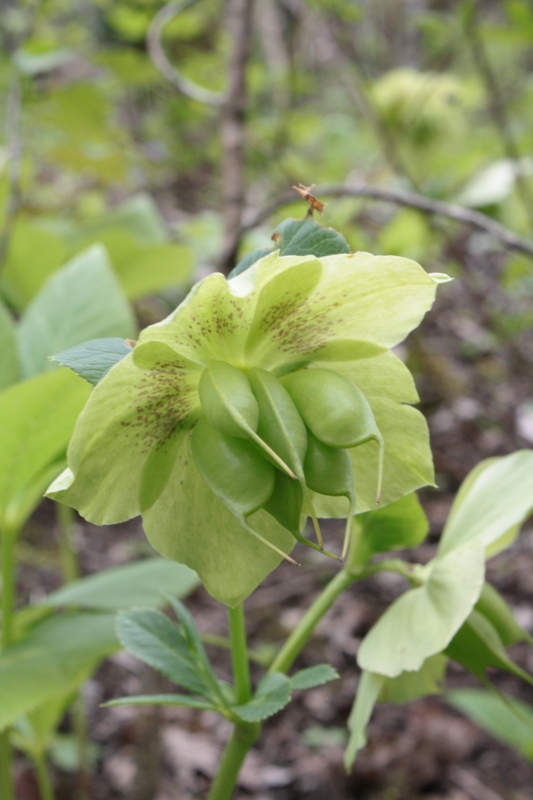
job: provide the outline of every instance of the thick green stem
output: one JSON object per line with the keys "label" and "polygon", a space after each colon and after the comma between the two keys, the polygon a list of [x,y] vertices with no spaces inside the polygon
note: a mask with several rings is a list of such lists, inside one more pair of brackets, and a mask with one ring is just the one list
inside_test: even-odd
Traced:
{"label": "thick green stem", "polygon": [[284,644],[269,668],[269,672],[287,672],[290,668],[311,636],[316,626],[342,592],[352,584],[357,578],[345,570],[341,570],[329,583],[324,590],[310,607]]}
{"label": "thick green stem", "polygon": [[37,779],[40,795],[41,796],[40,800],[55,800],[54,794],[50,778],[48,767],[44,753],[34,756],[34,761],[36,769]]}
{"label": "thick green stem", "polygon": [[[15,569],[14,552],[17,536],[17,532],[4,530],[0,532],[1,545],[2,601],[2,633],[1,642],[2,650],[8,647],[11,642],[15,596]],[[12,748],[10,742],[9,728],[0,733],[0,795],[3,800],[14,800],[14,793],[11,770],[12,758]]]}
{"label": "thick green stem", "polygon": [[231,800],[240,769],[248,752],[255,742],[260,732],[260,725],[256,723],[243,723],[235,727],[233,734],[227,745],[207,800]]}
{"label": "thick green stem", "polygon": [[244,612],[241,604],[234,609],[228,608],[228,617],[231,647],[231,651],[235,690],[235,696],[237,704],[245,704],[252,696],[251,687],[247,646]]}

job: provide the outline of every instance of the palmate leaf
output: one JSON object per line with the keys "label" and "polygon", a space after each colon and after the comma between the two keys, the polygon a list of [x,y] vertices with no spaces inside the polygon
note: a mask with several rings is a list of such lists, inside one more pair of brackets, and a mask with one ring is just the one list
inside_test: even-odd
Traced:
{"label": "palmate leaf", "polygon": [[289,218],[283,221],[275,230],[272,237],[275,243],[274,247],[268,248],[259,248],[246,255],[230,273],[227,278],[233,278],[245,271],[260,259],[277,249],[282,256],[294,255],[299,256],[313,255],[319,258],[330,255],[350,252],[350,248],[343,235],[331,228],[325,228],[317,223],[312,217],[308,216],[301,220]]}

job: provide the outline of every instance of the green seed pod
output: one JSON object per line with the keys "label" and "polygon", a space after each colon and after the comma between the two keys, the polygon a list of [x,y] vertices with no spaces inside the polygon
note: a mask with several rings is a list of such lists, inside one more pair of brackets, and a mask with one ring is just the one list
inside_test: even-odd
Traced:
{"label": "green seed pod", "polygon": [[199,395],[202,409],[209,424],[218,431],[228,436],[247,439],[250,431],[257,431],[259,412],[258,405],[245,374],[234,366],[222,361],[212,360],[202,374],[199,385]]}
{"label": "green seed pod", "polygon": [[259,406],[259,417],[258,432],[260,436],[292,469],[301,486],[308,510],[312,518],[319,543],[322,548],[322,536],[305,479],[303,464],[307,447],[307,431],[295,405],[287,391],[277,378],[267,371],[259,368],[252,368],[247,375]]}
{"label": "green seed pod", "polygon": [[346,496],[350,503],[341,559],[344,559],[349,545],[356,502],[352,464],[349,454],[346,449],[332,448],[324,445],[308,431],[308,446],[304,464],[304,471],[308,487],[318,493],[330,496]]}
{"label": "green seed pod", "polygon": [[258,443],[283,470],[295,478],[294,474],[284,461],[263,442],[257,432],[259,416],[259,408],[246,375],[239,369],[225,362],[212,360],[202,374],[199,385],[199,396],[203,411],[209,424],[218,431],[228,436],[246,439],[250,437]]}
{"label": "green seed pod", "polygon": [[365,396],[354,383],[329,370],[311,368],[290,374],[282,379],[283,384],[287,389],[307,427],[320,442],[330,447],[347,449],[359,446],[371,440],[375,440],[380,448],[378,474],[378,484],[376,502],[380,499],[383,467],[384,441],[375,421],[371,408]]}
{"label": "green seed pod", "polygon": [[275,470],[275,486],[272,494],[263,507],[270,514],[285,528],[295,537],[300,535],[303,498],[303,492],[300,483],[290,478],[278,470]]}
{"label": "green seed pod", "polygon": [[225,435],[211,426],[205,417],[201,417],[193,429],[191,442],[193,459],[199,472],[211,490],[237,518],[243,528],[287,560],[297,563],[286,554],[251,528],[245,519],[262,507],[269,499],[274,489],[275,479],[275,468],[259,454],[250,441]]}

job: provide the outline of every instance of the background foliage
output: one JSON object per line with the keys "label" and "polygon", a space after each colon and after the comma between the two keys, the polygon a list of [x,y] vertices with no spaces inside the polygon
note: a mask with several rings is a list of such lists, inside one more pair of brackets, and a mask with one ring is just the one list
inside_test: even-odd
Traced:
{"label": "background foliage", "polygon": [[[415,374],[431,433],[440,492],[422,496],[432,524],[425,559],[431,558],[451,500],[462,479],[481,459],[532,446],[533,287],[530,242],[533,213],[532,59],[533,12],[527,0],[448,2],[444,0],[259,0],[251,13],[244,84],[232,99],[239,115],[184,95],[157,67],[145,39],[163,5],[159,0],[7,0],[1,8],[0,111],[3,139],[0,154],[0,523],[5,538],[24,528],[16,543],[19,616],[13,636],[34,631],[19,647],[39,647],[40,636],[65,637],[61,627],[80,623],[51,615],[51,608],[73,608],[91,617],[98,648],[87,647],[79,662],[61,653],[48,662],[49,680],[62,689],[51,708],[40,707],[31,730],[18,730],[18,749],[35,757],[51,748],[68,796],[68,765],[88,772],[68,735],[80,727],[73,711],[63,724],[66,740],[56,733],[57,723],[81,683],[101,659],[119,646],[110,627],[110,610],[134,606],[131,587],[148,586],[159,566],[146,562],[147,576],[124,576],[124,594],[90,611],[82,594],[49,600],[46,613],[25,607],[77,573],[68,541],[74,538],[84,574],[148,553],[134,526],[98,538],[88,526],[76,527],[45,505],[30,519],[44,487],[63,467],[64,449],[87,392],[82,384],[48,360],[48,356],[96,337],[134,338],[138,329],[165,317],[195,280],[214,268],[228,270],[255,248],[269,248],[274,228],[288,215],[304,216],[302,201],[275,206],[292,184],[329,184],[333,191],[321,221],[342,231],[352,249],[417,258],[428,271],[449,272],[457,281],[441,291],[436,310],[400,353]],[[218,94],[232,84],[236,36],[230,0],[197,0],[166,24],[161,39],[166,55],[182,75]],[[396,720],[391,712],[377,723],[375,762],[390,765],[386,787],[370,767],[355,776],[372,797],[414,797],[432,787],[440,798],[471,791],[437,747],[432,774],[421,777],[385,748]],[[314,791],[294,766],[286,797],[319,797],[320,787],[334,787],[339,798],[349,797],[351,783],[341,774],[334,736],[346,719],[350,703],[316,692],[336,710],[329,716],[316,712],[315,726],[305,731],[307,746],[329,751]],[[481,212],[521,236],[526,248],[508,247],[489,232],[408,205],[343,194],[346,185],[419,195]],[[492,576],[531,633],[531,533],[492,562]],[[467,747],[465,761],[475,779],[505,796],[526,797],[531,775],[515,755],[482,741],[496,759],[491,769]],[[494,725],[492,699],[456,691],[450,702],[531,759],[531,737],[504,719]],[[366,596],[352,599],[363,620],[351,627],[350,641],[328,643],[353,670],[353,648],[398,588],[375,579]],[[94,784],[93,797],[134,797],[132,785],[108,776]],[[92,685],[100,700],[114,694],[118,660]],[[279,637],[279,628],[258,611],[251,624],[257,639]],[[130,745],[119,721],[99,767]],[[4,712],[9,723],[44,699],[30,696],[22,674],[17,676],[29,705]],[[129,742],[154,737],[155,715],[140,721]],[[156,751],[141,788],[144,797],[155,796]],[[205,598],[194,599],[210,631],[220,625]],[[430,704],[413,710],[410,724],[423,726],[438,707]],[[315,590],[314,576],[291,601],[295,614]],[[205,766],[183,779],[188,792],[201,791]],[[225,134],[235,119],[243,150],[235,156]],[[33,797],[25,761],[19,760],[22,799]],[[267,739],[273,753],[283,752],[283,730]],[[92,700],[91,726],[104,718]],[[234,189],[240,200],[236,224],[231,205]],[[170,590],[175,574],[157,578]],[[517,645],[517,662],[527,668],[526,657]],[[503,688],[520,692],[509,677]],[[98,742],[111,739],[95,730]]]}

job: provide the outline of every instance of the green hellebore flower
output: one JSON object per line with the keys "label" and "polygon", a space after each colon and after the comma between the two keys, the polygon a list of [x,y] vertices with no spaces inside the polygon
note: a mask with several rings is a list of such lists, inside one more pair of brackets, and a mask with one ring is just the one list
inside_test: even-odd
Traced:
{"label": "green hellebore flower", "polygon": [[[191,435],[202,413],[198,389],[203,370],[213,361],[224,362],[246,373],[255,367],[279,378],[302,369],[325,368],[353,382],[365,394],[386,447],[381,504],[388,504],[434,480],[426,424],[421,414],[409,405],[419,400],[408,368],[389,350],[417,326],[433,301],[437,284],[445,278],[427,274],[417,263],[399,257],[377,257],[364,253],[324,257],[280,257],[276,251],[230,281],[216,272],[197,284],[179,307],[167,319],[144,330],[131,354],[115,365],[93,391],[79,418],[68,451],[68,468],[51,486],[47,495],[76,508],[88,520],[97,524],[120,523],[141,513],[146,534],[154,547],[163,555],[196,569],[209,593],[228,605],[237,605],[279,564],[280,556],[244,530],[235,515],[216,497],[200,474],[191,453]],[[375,508],[379,447],[372,441],[348,450],[353,466],[358,513]],[[296,541],[263,507],[248,518],[249,526],[286,554]],[[345,517],[349,506],[347,498],[312,494],[316,514],[325,517]]]}

